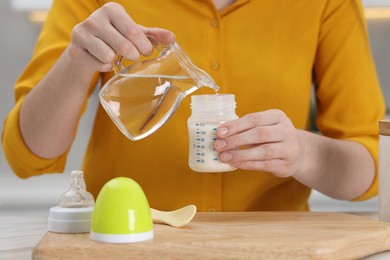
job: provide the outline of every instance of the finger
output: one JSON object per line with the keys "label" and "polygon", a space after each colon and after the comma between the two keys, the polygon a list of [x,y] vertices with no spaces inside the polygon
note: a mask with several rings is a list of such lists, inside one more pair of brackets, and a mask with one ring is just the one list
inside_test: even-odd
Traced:
{"label": "finger", "polygon": [[93,36],[89,36],[90,34],[84,30],[79,26],[76,26],[72,33],[72,42],[70,45],[70,53],[75,59],[84,61],[80,62],[94,68],[99,71],[103,72],[110,71],[112,66],[111,62],[115,54],[112,49],[99,39]]}
{"label": "finger", "polygon": [[239,133],[232,136],[227,137],[224,139],[218,139],[214,144],[216,150],[221,151],[233,149],[243,146],[250,145],[267,143],[280,142],[284,139],[284,135],[283,128],[279,125],[273,125],[269,126],[263,127],[258,127],[252,128],[244,132]]}
{"label": "finger", "polygon": [[141,27],[146,35],[151,35],[155,37],[161,44],[165,45],[169,45],[175,42],[175,34],[172,32],[168,30],[160,28],[149,28],[141,26]]}
{"label": "finger", "polygon": [[83,64],[87,64],[87,66],[91,69],[102,72],[107,72],[112,70],[112,63],[103,63],[91,54],[85,49],[83,49],[75,47],[70,46],[70,55],[73,57],[77,57],[77,61],[83,61],[77,63]]}
{"label": "finger", "polygon": [[269,172],[278,177],[284,178],[292,176],[293,171],[292,169],[292,165],[287,164],[286,161],[279,159],[272,159],[274,160],[258,161],[248,161],[237,163],[232,163],[231,165],[236,168],[246,170],[265,172]]}
{"label": "finger", "polygon": [[269,110],[257,113],[249,114],[241,118],[235,120],[229,121],[220,125],[217,130],[217,134],[219,138],[223,138],[248,130],[248,129],[260,126],[268,126],[278,124],[285,115],[281,110],[272,109],[274,110]]}
{"label": "finger", "polygon": [[112,58],[111,63],[117,54],[125,57],[130,60],[135,61],[140,58],[140,53],[133,43],[126,38],[120,33],[111,24],[108,26],[106,26],[96,32],[96,36],[100,39],[105,42],[106,45],[110,46],[114,53],[114,57],[110,57]]}
{"label": "finger", "polygon": [[108,12],[112,12],[114,10],[114,14],[109,14],[111,24],[118,30],[118,32],[124,36],[138,50],[140,54],[145,55],[150,55],[152,52],[152,45],[151,43],[143,31],[142,27],[136,24],[130,16],[126,12],[123,8],[116,8],[112,9],[108,9]]}
{"label": "finger", "polygon": [[104,63],[99,60],[93,55],[86,51],[85,58],[84,58],[86,62],[88,62],[93,69],[94,67],[96,71],[105,72],[113,71],[112,70],[112,62]]}
{"label": "finger", "polygon": [[87,51],[97,59],[103,63],[106,64],[110,63],[115,59],[116,55],[115,51],[108,45],[105,42],[98,38],[95,37],[90,40],[86,47]]}
{"label": "finger", "polygon": [[253,146],[248,148],[242,149],[237,149],[221,152],[219,156],[221,161],[225,163],[236,163],[250,161],[262,161],[278,159],[282,159],[286,160],[288,157],[288,151],[286,147],[283,143],[268,143],[266,144]]}

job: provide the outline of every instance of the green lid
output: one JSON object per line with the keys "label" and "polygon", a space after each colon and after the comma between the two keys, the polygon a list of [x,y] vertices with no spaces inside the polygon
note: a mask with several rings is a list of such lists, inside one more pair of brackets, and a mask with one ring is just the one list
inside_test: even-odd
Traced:
{"label": "green lid", "polygon": [[[103,242],[111,242],[115,243],[134,242],[145,240],[153,238],[153,224],[149,205],[146,197],[141,187],[132,179],[123,177],[119,177],[111,180],[104,185],[99,194],[95,203],[91,226],[91,239]],[[138,238],[136,237],[140,234]]]}

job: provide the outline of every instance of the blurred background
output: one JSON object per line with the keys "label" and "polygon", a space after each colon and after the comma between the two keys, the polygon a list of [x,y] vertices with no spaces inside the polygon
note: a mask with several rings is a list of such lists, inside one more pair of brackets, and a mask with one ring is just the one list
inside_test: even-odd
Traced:
{"label": "blurred background", "polygon": [[[31,56],[47,10],[50,6],[52,0],[0,0],[0,80],[1,84],[0,93],[0,116],[1,128],[6,116],[14,105],[13,86],[16,80]],[[5,160],[3,152],[0,146],[0,211],[23,209],[42,210],[58,204],[58,199],[69,187],[70,178],[69,174],[71,170],[80,169],[83,156],[89,136],[91,127],[98,102],[96,91],[90,100],[86,112],[82,119],[76,139],[68,158],[67,166],[64,174],[50,174],[23,180],[15,176]],[[368,0],[363,2],[365,6],[365,11],[372,50],[381,83],[387,104],[390,104],[390,0]],[[377,211],[377,198],[361,202],[352,202],[336,201],[314,191],[310,199],[310,204],[313,211],[342,211],[346,212],[361,211]]]}

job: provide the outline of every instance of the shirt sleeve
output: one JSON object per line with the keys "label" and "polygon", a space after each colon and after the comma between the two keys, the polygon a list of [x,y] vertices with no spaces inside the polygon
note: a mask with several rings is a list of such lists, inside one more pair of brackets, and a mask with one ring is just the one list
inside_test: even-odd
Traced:
{"label": "shirt sleeve", "polygon": [[[24,98],[47,73],[63,52],[71,40],[71,33],[74,26],[84,20],[95,10],[99,7],[97,1],[59,0],[54,0],[46,21],[43,27],[34,50],[33,57],[27,65],[17,81],[14,88],[15,98],[15,105],[5,120],[2,135],[2,144],[5,155],[10,166],[13,170],[15,174],[22,178],[48,173],[62,172],[65,166],[67,155],[69,150],[57,158],[45,159],[39,157],[30,151],[26,145],[21,134],[19,126],[19,112]],[[91,94],[98,81],[99,74],[97,72],[91,82],[90,89]],[[79,114],[80,118],[87,106],[87,101],[86,99]]]}
{"label": "shirt sleeve", "polygon": [[[385,117],[385,103],[378,80],[371,52],[363,10],[360,0],[329,0],[326,8],[323,14],[321,28],[319,34],[319,43],[314,66],[316,91],[317,117],[316,123],[321,133],[326,136],[338,139],[352,140],[364,145],[371,154],[377,166],[378,162],[378,121]],[[377,170],[375,178],[368,190],[355,200],[363,200],[377,195]]]}

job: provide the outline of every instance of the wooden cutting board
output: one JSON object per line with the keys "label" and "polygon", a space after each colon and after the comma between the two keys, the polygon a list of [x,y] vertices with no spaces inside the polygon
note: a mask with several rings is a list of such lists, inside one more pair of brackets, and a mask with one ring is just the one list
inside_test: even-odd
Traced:
{"label": "wooden cutting board", "polygon": [[359,216],[340,213],[299,212],[242,212],[238,213],[197,213],[193,221],[183,228],[174,228],[164,225],[154,225],[155,238],[146,242],[122,244],[113,244],[96,242],[89,239],[89,234],[60,234],[47,232],[33,251],[33,259],[173,259],[298,259],[356,259],[383,251],[390,250],[390,224]]}

